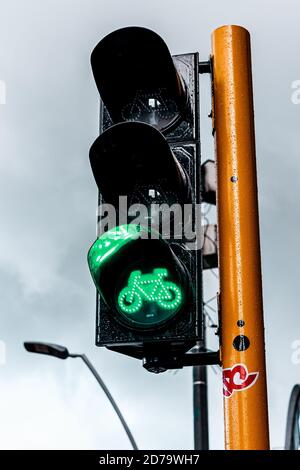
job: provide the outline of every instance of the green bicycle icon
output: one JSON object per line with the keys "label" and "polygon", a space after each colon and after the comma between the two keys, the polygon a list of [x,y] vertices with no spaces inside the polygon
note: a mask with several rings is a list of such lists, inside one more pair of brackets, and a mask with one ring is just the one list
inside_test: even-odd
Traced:
{"label": "green bicycle icon", "polygon": [[137,312],[142,308],[143,301],[154,302],[161,308],[167,310],[174,310],[178,308],[182,302],[182,291],[175,283],[164,280],[168,275],[167,269],[163,268],[155,268],[152,273],[147,274],[143,274],[138,270],[132,272],[129,277],[128,285],[121,290],[118,297],[118,303],[121,310],[129,315]]}

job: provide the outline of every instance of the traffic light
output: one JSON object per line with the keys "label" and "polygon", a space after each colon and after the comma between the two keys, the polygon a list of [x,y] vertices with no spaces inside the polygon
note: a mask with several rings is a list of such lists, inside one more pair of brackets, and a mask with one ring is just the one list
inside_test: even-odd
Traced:
{"label": "traffic light", "polygon": [[113,123],[125,121],[141,121],[157,127],[160,131],[167,131],[178,122],[187,111],[189,96],[186,89],[186,85],[174,63],[166,45],[160,36],[146,28],[136,27],[126,27],[113,32],[100,41],[93,51],[91,57],[91,65],[98,90]]}
{"label": "traffic light", "polygon": [[188,272],[175,255],[168,244],[160,238],[154,239],[143,238],[143,231],[148,237],[147,229],[138,225],[131,224],[117,227],[104,233],[92,246],[88,255],[88,261],[94,281],[103,299],[110,308],[111,313],[115,320],[124,326],[140,332],[154,330],[163,326],[182,312],[191,295],[191,280]]}
{"label": "traffic light", "polygon": [[[197,211],[200,205],[200,159],[198,97],[198,54],[186,54],[172,57],[162,38],[152,31],[138,27],[128,27],[113,32],[100,41],[93,51],[91,57],[92,70],[101,99],[100,114],[100,134],[90,149],[90,162],[99,192],[99,204],[114,207],[115,215],[104,231],[101,224],[104,214],[99,215],[100,234],[88,252],[88,263],[97,291],[96,344],[145,361],[144,366],[155,373],[166,369],[159,364],[178,360],[202,338],[202,296],[200,238],[201,227]],[[126,210],[122,209],[120,202],[126,198]]]}
{"label": "traffic light", "polygon": [[119,196],[127,196],[129,205],[137,203],[150,204],[154,202],[165,202],[171,205],[175,203],[188,203],[191,199],[191,186],[188,176],[177,160],[163,135],[152,126],[139,122],[127,122],[114,125],[109,128],[98,137],[90,149],[90,162],[95,179],[104,201],[118,208]]}

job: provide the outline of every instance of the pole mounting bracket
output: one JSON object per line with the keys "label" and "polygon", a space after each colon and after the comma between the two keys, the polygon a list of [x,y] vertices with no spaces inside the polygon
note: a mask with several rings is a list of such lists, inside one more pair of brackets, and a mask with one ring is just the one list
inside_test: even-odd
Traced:
{"label": "pole mounting bracket", "polygon": [[211,66],[211,61],[209,60],[207,61],[200,61],[199,64],[199,74],[210,74],[212,69]]}
{"label": "pole mounting bracket", "polygon": [[164,372],[169,369],[180,369],[189,366],[220,365],[220,356],[219,351],[201,350],[197,352],[189,352],[182,355],[175,355],[151,356],[143,358],[143,367],[150,372],[157,373]]}

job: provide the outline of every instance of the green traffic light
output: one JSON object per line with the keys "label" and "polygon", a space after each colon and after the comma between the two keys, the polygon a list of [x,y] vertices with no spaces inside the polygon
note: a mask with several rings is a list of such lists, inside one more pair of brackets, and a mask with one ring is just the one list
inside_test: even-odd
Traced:
{"label": "green traffic light", "polygon": [[103,299],[110,307],[113,315],[122,322],[133,328],[142,329],[154,328],[163,324],[175,316],[181,311],[186,299],[186,285],[180,267],[167,243],[161,239],[151,239],[148,229],[132,224],[116,227],[106,232],[99,238],[95,242],[90,249],[88,255],[88,263],[96,287]]}
{"label": "green traffic light", "polygon": [[94,280],[96,283],[97,273],[102,265],[112,257],[125,245],[130,241],[137,239],[141,236],[141,232],[146,230],[135,224],[130,224],[128,225],[118,226],[104,233],[101,237],[96,240],[90,249],[88,255],[88,262],[91,273]]}

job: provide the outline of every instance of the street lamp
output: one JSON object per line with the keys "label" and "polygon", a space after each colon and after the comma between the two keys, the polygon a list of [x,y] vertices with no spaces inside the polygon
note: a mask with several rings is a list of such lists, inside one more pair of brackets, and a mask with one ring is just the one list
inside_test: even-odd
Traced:
{"label": "street lamp", "polygon": [[24,342],[24,346],[27,351],[35,353],[48,355],[62,359],[73,358],[81,358],[86,365],[92,373],[109,400],[119,418],[128,437],[134,450],[139,450],[133,436],[121,412],[110,392],[100,376],[94,367],[85,354],[71,354],[66,347],[59,345],[49,343],[33,342]]}

